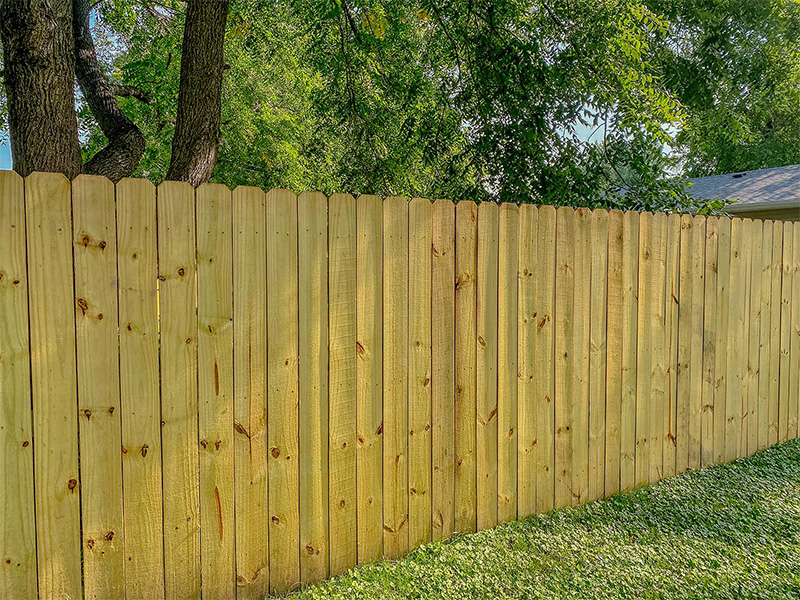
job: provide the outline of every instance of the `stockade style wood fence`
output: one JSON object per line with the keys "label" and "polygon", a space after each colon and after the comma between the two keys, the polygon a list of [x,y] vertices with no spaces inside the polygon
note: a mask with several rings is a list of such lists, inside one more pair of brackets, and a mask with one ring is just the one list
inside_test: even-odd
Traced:
{"label": "stockade style wood fence", "polygon": [[1,598],[263,598],[383,557],[395,558],[423,543],[539,512],[593,500],[691,469],[729,461],[798,435],[800,388],[800,223],[451,201],[303,193],[181,184],[80,177],[71,183],[58,174],[0,174],[0,591]]}

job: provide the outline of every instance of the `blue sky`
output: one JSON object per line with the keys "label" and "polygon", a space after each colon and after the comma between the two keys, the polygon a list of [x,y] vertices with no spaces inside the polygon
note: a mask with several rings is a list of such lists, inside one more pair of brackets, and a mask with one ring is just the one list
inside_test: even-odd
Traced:
{"label": "blue sky", "polygon": [[10,151],[10,147],[7,143],[5,144],[0,144],[0,169],[4,170],[8,170],[12,168],[12,164]]}

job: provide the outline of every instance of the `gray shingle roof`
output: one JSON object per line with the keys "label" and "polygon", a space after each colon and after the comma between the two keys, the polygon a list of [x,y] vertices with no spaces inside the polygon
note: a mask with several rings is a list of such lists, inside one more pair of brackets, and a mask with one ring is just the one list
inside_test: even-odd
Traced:
{"label": "gray shingle roof", "polygon": [[737,200],[736,206],[742,209],[761,207],[800,207],[800,165],[789,166],[689,179],[693,185],[687,188],[688,193],[696,198],[711,199],[716,197]]}

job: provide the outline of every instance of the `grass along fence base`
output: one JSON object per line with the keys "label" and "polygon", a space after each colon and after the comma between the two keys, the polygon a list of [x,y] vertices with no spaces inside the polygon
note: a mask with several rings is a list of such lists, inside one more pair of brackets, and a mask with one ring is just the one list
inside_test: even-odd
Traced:
{"label": "grass along fence base", "polygon": [[341,573],[354,565],[399,556],[426,542],[569,505],[576,505],[701,467],[727,462],[797,436],[800,401],[800,224],[716,217],[406,199],[225,188],[128,179],[117,184],[87,175],[69,182],[60,175],[0,173],[0,501],[0,598],[259,598]]}

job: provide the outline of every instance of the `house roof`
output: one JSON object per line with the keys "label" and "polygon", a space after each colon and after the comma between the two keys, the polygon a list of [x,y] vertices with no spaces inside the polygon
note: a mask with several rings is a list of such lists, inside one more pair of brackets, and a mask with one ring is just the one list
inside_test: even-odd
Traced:
{"label": "house roof", "polygon": [[725,208],[730,212],[744,212],[750,210],[774,209],[800,207],[800,164],[782,167],[749,171],[689,179],[692,184],[686,191],[695,198],[710,199],[716,198],[736,200],[736,203]]}

